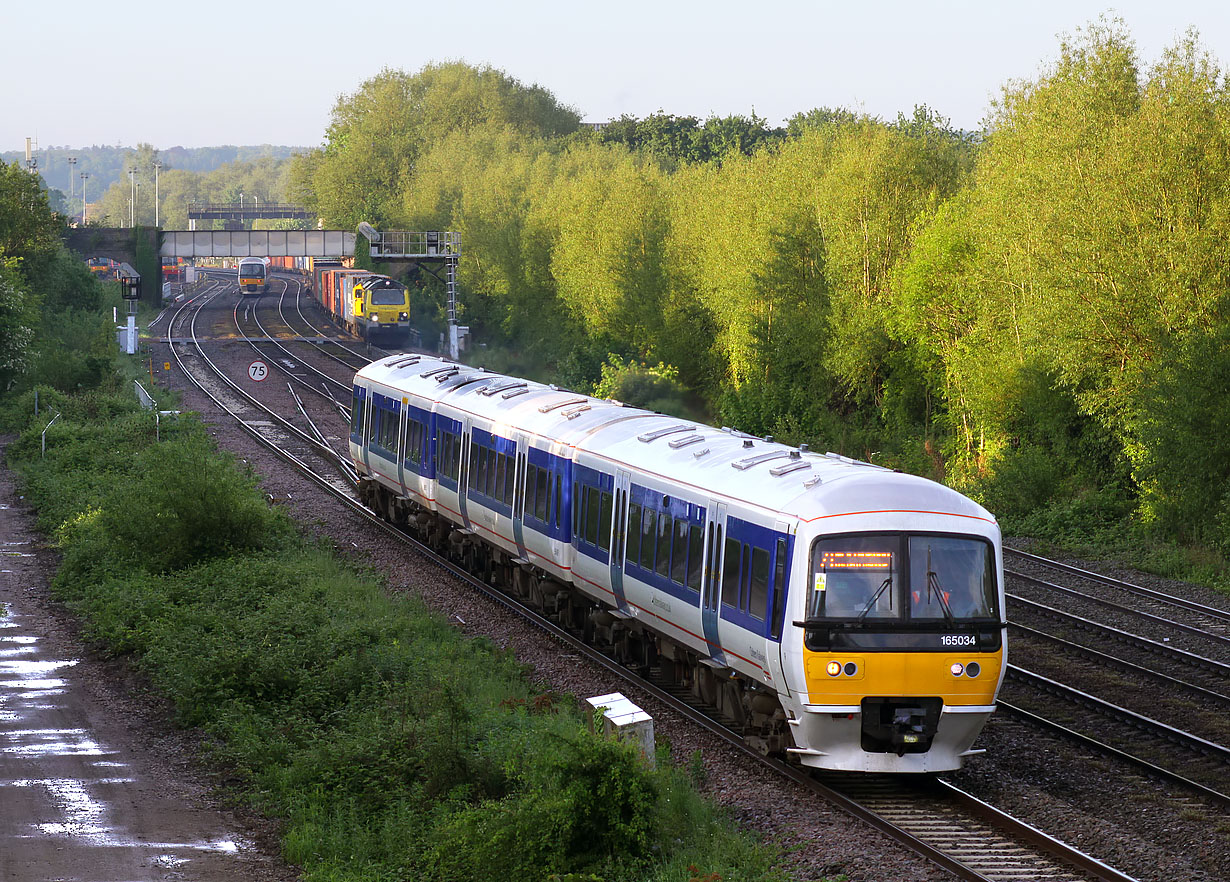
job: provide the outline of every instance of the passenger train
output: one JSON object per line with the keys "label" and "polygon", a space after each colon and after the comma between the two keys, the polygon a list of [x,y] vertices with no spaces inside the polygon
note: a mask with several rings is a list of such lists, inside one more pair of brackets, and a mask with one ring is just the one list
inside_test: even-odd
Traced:
{"label": "passenger train", "polygon": [[237,279],[240,290],[243,294],[258,293],[265,293],[268,289],[269,262],[268,258],[258,257],[245,257],[238,260]]}
{"label": "passenger train", "polygon": [[822,769],[873,772],[928,773],[959,769],[992,711],[1005,669],[1006,621],[1000,529],[992,515],[971,500],[935,482],[847,458],[778,443],[431,357],[402,354],[372,362],[354,376],[349,448],[366,504],[479,570],[563,624],[585,632],[631,667],[654,669],[714,707],[756,747]]}

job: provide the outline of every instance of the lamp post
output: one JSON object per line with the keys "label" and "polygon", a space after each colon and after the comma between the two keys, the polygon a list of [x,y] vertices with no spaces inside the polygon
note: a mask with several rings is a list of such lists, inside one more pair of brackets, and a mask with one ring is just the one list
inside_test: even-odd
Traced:
{"label": "lamp post", "polygon": [[86,222],[87,203],[86,198],[86,182],[90,174],[83,172],[80,175],[82,182],[82,199],[83,203],[82,208],[82,225],[84,226]]}
{"label": "lamp post", "polygon": [[75,188],[74,190],[75,181],[74,177],[75,173],[75,166],[77,162],[77,158],[71,155],[67,160],[70,167],[70,201],[74,199],[75,195]]}
{"label": "lamp post", "polygon": [[130,177],[130,227],[135,227],[135,169],[131,168],[127,171]]}
{"label": "lamp post", "polygon": [[155,175],[155,227],[159,226],[159,193],[158,188],[159,172],[162,164],[156,160],[153,164]]}

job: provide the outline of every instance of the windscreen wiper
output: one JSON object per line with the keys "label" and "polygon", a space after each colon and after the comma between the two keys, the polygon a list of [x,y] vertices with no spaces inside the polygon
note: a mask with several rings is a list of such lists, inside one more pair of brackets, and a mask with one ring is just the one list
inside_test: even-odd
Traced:
{"label": "windscreen wiper", "polygon": [[872,607],[883,594],[891,585],[892,581],[892,575],[886,578],[873,595],[857,617],[859,623],[863,622]]}
{"label": "windscreen wiper", "polygon": [[942,587],[938,579],[938,574],[931,567],[931,549],[928,545],[927,559],[928,603],[929,605],[932,592],[936,595],[949,625],[955,624],[955,620]]}

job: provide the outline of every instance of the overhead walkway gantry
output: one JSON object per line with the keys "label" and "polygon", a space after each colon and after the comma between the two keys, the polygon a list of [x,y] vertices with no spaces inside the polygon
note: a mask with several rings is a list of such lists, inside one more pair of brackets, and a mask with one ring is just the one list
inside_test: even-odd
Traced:
{"label": "overhead walkway gantry", "polygon": [[[282,256],[324,258],[347,258],[355,256],[356,232],[336,230],[266,230],[198,231],[164,231],[160,251],[161,257],[168,258],[267,257]],[[449,351],[453,360],[459,357],[460,337],[469,330],[457,324],[456,268],[461,251],[461,234],[453,231],[378,231],[364,221],[358,229],[370,242],[369,254],[373,260],[401,267],[410,265],[426,269],[446,286],[448,298]],[[431,264],[442,265],[443,277],[431,268]]]}

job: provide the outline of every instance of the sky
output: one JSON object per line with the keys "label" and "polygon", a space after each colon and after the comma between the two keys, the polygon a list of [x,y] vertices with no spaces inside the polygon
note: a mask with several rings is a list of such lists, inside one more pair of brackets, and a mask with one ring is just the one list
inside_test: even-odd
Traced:
{"label": "sky", "polygon": [[0,22],[0,151],[23,150],[28,136],[42,148],[149,143],[157,148],[273,144],[310,147],[321,144],[335,102],[386,67],[415,72],[428,63],[455,60],[492,66],[527,84],[540,84],[591,122],[661,111],[700,118],[755,113],[774,126],[815,107],[845,107],[890,120],[924,103],[962,129],[978,129],[1006,82],[1035,79],[1057,56],[1061,38],[1107,14],[1123,19],[1147,67],[1192,26],[1219,63],[1230,63],[1230,4],[1208,0],[1121,0],[1113,6],[1084,0],[877,2],[781,0],[756,2],[644,0],[460,0],[355,2],[267,0],[155,3],[126,0],[58,0],[51,4],[5,0]]}

